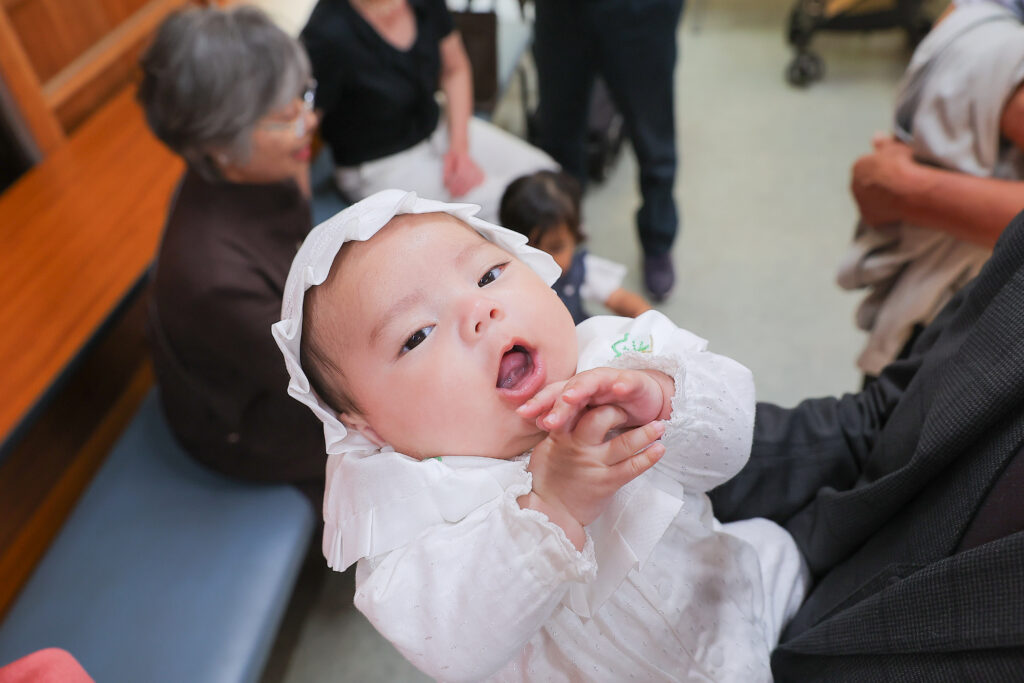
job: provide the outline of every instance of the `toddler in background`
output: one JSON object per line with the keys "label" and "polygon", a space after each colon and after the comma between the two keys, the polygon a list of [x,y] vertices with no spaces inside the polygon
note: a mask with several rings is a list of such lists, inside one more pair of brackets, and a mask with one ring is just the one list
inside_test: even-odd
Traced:
{"label": "toddler in background", "polygon": [[340,572],[357,561],[355,605],[413,664],[436,679],[457,681],[770,681],[769,654],[806,591],[806,569],[791,536],[763,518],[722,525],[713,518],[706,491],[731,478],[750,457],[755,394],[748,369],[706,350],[706,342],[652,310],[635,319],[598,315],[577,327],[549,284],[559,275],[555,263],[518,234],[475,218],[477,206],[421,200],[413,193],[390,189],[360,201],[313,230],[291,264],[280,321],[272,327],[290,373],[289,393],[323,420],[328,457],[323,550],[330,566]]}
{"label": "toddler in background", "polygon": [[563,272],[552,286],[572,314],[574,322],[578,324],[589,317],[583,302],[600,303],[617,315],[633,318],[651,309],[651,305],[640,295],[620,287],[626,272],[625,266],[591,254],[581,246],[585,239],[581,226],[581,208],[582,192],[579,184],[572,176],[560,171],[545,170],[516,178],[506,189],[500,202],[500,221],[503,226],[527,237],[529,245],[550,254]]}

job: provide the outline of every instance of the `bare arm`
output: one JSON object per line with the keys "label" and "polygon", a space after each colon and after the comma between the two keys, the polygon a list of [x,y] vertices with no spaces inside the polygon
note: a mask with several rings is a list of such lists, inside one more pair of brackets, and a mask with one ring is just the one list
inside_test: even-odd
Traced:
{"label": "bare arm", "polygon": [[625,289],[619,288],[612,293],[605,302],[605,306],[617,315],[634,318],[652,308],[650,304],[640,295]]}
{"label": "bare arm", "polygon": [[462,196],[483,181],[484,175],[482,171],[470,157],[468,132],[469,120],[472,115],[473,99],[471,66],[459,33],[453,30],[440,44],[442,70],[440,84],[447,101],[447,116],[449,140],[449,148],[444,161],[444,184],[454,197]]}
{"label": "bare arm", "polygon": [[[872,226],[901,220],[944,231],[960,239],[991,247],[1012,218],[1024,208],[1024,181],[1012,181],[978,177],[923,165],[914,161],[909,146],[889,138],[879,138],[874,141],[874,151],[856,161],[852,170],[851,189],[863,219]],[[1008,101],[1001,118],[1001,133],[1019,147],[1024,150],[1024,87]]]}

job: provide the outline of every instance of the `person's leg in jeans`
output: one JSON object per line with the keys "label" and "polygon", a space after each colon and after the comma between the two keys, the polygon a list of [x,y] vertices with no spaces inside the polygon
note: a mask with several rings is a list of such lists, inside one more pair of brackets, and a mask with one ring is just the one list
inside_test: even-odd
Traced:
{"label": "person's leg in jeans", "polygon": [[538,75],[538,109],[540,146],[585,187],[587,166],[585,152],[585,137],[590,95],[594,79],[594,65],[592,59],[592,40],[588,17],[590,0],[544,0],[536,3],[533,51]]}
{"label": "person's leg in jeans", "polygon": [[674,110],[674,71],[677,55],[676,34],[684,0],[597,0],[591,4],[590,14],[597,43],[598,70],[604,76],[612,96],[623,115],[638,161],[642,202],[637,214],[637,227],[644,254],[645,284],[654,299],[663,299],[675,283],[670,251],[678,229],[678,215],[673,193],[677,164]]}

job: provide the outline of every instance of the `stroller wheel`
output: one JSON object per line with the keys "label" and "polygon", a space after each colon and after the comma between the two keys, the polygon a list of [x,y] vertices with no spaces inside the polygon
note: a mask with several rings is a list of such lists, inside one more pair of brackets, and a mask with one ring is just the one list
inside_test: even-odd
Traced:
{"label": "stroller wheel", "polygon": [[824,64],[821,58],[815,54],[808,52],[801,52],[796,55],[786,68],[785,73],[786,80],[791,84],[798,87],[804,87],[817,80],[821,79],[824,73]]}

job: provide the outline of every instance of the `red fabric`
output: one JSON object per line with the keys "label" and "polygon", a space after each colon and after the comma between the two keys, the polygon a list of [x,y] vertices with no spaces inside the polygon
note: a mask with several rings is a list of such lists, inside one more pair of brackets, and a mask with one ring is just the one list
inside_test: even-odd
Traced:
{"label": "red fabric", "polygon": [[34,652],[0,668],[0,683],[96,683],[70,653],[59,648],[48,648]]}

